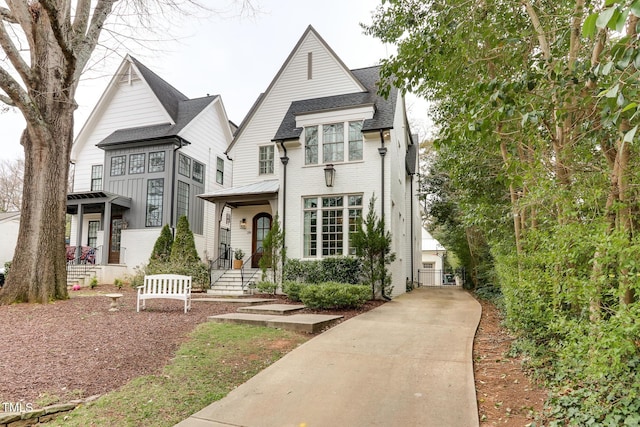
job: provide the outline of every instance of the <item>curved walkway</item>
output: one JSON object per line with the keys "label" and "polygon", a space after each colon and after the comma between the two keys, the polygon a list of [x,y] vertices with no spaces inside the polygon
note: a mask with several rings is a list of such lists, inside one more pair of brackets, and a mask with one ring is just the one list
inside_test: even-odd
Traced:
{"label": "curved walkway", "polygon": [[421,288],[400,296],[382,306],[351,319],[308,341],[230,393],[227,397],[210,405],[179,424],[180,427],[244,426],[249,427],[313,427],[368,426],[473,427],[479,425],[472,362],[473,339],[481,316],[481,305],[464,290],[453,288]]}

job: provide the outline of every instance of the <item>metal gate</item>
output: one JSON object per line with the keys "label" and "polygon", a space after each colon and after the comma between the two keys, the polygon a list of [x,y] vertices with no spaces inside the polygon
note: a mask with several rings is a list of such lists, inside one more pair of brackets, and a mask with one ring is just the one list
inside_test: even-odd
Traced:
{"label": "metal gate", "polygon": [[451,286],[456,286],[462,282],[461,278],[456,274],[444,270],[428,269],[418,269],[418,281],[421,286],[428,287]]}

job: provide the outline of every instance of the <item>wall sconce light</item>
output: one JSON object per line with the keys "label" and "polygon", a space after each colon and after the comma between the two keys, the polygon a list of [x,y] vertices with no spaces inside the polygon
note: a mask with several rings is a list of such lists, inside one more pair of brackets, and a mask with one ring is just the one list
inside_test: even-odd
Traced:
{"label": "wall sconce light", "polygon": [[242,229],[246,229],[247,225],[247,223],[246,218],[242,218],[240,221],[240,228]]}
{"label": "wall sconce light", "polygon": [[327,187],[333,187],[334,182],[335,178],[335,169],[333,164],[327,164],[325,168],[324,167],[325,181]]}

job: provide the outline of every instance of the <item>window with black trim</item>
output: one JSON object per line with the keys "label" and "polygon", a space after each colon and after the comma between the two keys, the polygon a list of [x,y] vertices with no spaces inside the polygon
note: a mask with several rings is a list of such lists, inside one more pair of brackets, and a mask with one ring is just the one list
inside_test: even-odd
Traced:
{"label": "window with black trim", "polygon": [[146,227],[158,227],[162,226],[163,208],[164,180],[162,177],[157,179],[149,179],[147,187],[146,218]]}
{"label": "window with black trim", "polygon": [[145,169],[145,153],[138,153],[136,154],[130,154],[129,159],[129,174],[139,174],[144,173]]}
{"label": "window with black trim", "polygon": [[179,154],[178,159],[178,173],[182,175],[187,177],[191,177],[191,159],[183,154]]}
{"label": "window with black trim", "polygon": [[149,153],[149,173],[158,172],[164,172],[165,168],[165,154],[164,150],[159,152],[153,152]]}
{"label": "window with black trim", "polygon": [[125,175],[126,167],[126,155],[121,155],[119,156],[115,156],[111,158],[111,162],[110,175],[113,176],[118,176]]}
{"label": "window with black trim", "polygon": [[197,182],[202,183],[204,182],[204,172],[205,166],[201,163],[194,161],[193,164],[193,174],[192,179]]}
{"label": "window with black trim", "polygon": [[217,183],[222,185],[224,181],[224,161],[222,158],[218,157],[217,156],[216,173],[216,181]]}
{"label": "window with black trim", "polygon": [[91,191],[98,191],[102,190],[103,167],[103,165],[93,165],[91,172]]}
{"label": "window with black trim", "polygon": [[189,212],[189,185],[181,181],[178,181],[177,190],[177,205],[176,210],[177,218],[180,218],[182,216],[187,216],[188,218]]}

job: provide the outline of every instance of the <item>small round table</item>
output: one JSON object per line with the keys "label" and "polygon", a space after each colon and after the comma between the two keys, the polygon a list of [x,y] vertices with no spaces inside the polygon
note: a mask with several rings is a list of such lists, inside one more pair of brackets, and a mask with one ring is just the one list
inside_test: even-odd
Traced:
{"label": "small round table", "polygon": [[105,294],[105,296],[111,298],[112,300],[109,311],[119,311],[117,302],[119,301],[117,300],[123,296],[123,294],[117,293],[111,293],[109,294]]}

